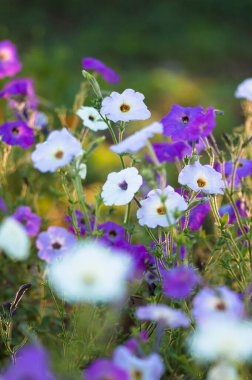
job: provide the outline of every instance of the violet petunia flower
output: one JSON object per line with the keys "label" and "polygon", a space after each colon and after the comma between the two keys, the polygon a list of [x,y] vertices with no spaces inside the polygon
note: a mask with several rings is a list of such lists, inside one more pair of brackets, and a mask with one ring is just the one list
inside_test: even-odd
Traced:
{"label": "violet petunia flower", "polygon": [[55,379],[55,378],[50,369],[49,364],[48,355],[42,347],[38,346],[24,346],[17,355],[16,363],[9,366],[6,371],[1,374],[0,375],[1,380],[22,380],[26,379],[39,380],[51,380]]}
{"label": "violet petunia flower", "polygon": [[[252,160],[241,158],[240,158],[237,165],[236,174],[239,178],[242,178],[252,174]],[[225,175],[227,176],[231,176],[232,174],[233,169],[233,165],[232,161],[229,161],[225,163]]]}
{"label": "violet petunia flower", "polygon": [[27,125],[26,122],[19,120],[11,122],[9,122],[5,123],[0,126],[0,136],[2,137],[2,141],[9,145],[14,146],[19,146],[24,149],[28,148],[32,145],[34,144],[34,130]]}
{"label": "violet petunia flower", "polygon": [[[79,210],[75,210],[75,212],[77,223],[77,227],[79,231],[80,236],[84,236],[86,232],[87,228],[84,217],[83,213]],[[75,235],[77,235],[77,232],[74,226],[73,221],[73,217],[70,215],[66,215],[65,221],[67,222],[68,226],[68,230],[74,234]],[[95,222],[95,218],[92,214],[90,217],[89,215],[90,221],[89,219],[90,223],[91,230],[93,230]]]}
{"label": "violet petunia flower", "polygon": [[104,379],[115,380],[130,380],[130,378],[126,371],[125,371],[110,360],[101,358],[102,359],[98,359],[93,362],[85,369],[84,374],[84,379],[87,380],[100,380]]}
{"label": "violet petunia flower", "polygon": [[179,266],[174,268],[173,268],[167,272],[163,272],[163,291],[165,296],[169,298],[184,299],[190,296],[192,292],[196,285],[200,283],[200,277],[193,268],[184,266]]}
{"label": "violet petunia flower", "polygon": [[3,199],[3,198],[0,197],[0,210],[5,213],[9,210],[8,209]]}
{"label": "violet petunia flower", "polygon": [[26,108],[33,110],[37,108],[38,102],[35,91],[34,86],[33,80],[30,78],[20,78],[9,82],[5,84],[4,88],[0,92],[0,98],[4,98],[8,100],[9,108],[15,108],[20,111]]}
{"label": "violet petunia flower", "polygon": [[6,40],[0,42],[0,79],[3,78],[10,76],[9,77],[16,75],[22,68],[22,64],[20,63],[16,47],[11,41]]}
{"label": "violet petunia flower", "polygon": [[82,60],[82,66],[84,70],[93,70],[101,74],[102,78],[106,81],[110,83],[115,84],[119,82],[120,80],[120,76],[113,70],[107,66],[101,61],[95,58],[91,57],[84,57]]}
{"label": "violet petunia flower", "polygon": [[125,229],[120,225],[114,222],[110,221],[107,222],[99,225],[98,226],[98,230],[103,230],[103,234],[101,238],[101,240],[105,242],[106,243],[115,244],[119,243],[124,240]]}
{"label": "violet petunia flower", "polygon": [[[228,214],[229,218],[228,220],[228,224],[231,224],[235,222],[236,220],[236,216],[233,208],[231,204],[227,204],[222,206],[219,208],[219,213],[221,217],[225,214]],[[239,214],[241,218],[245,218],[248,217],[248,214],[246,210],[246,206],[243,201],[238,200],[237,202],[236,200],[236,205],[239,212]]]}
{"label": "violet petunia flower", "polygon": [[[199,204],[190,210],[188,226],[192,231],[195,231],[199,229],[202,225],[207,215],[210,211],[210,206],[209,202],[205,202],[207,203]],[[184,225],[185,219],[185,217],[182,217],[182,225]]]}
{"label": "violet petunia flower", "polygon": [[36,241],[36,246],[39,250],[38,254],[39,258],[46,261],[50,263],[53,259],[62,255],[68,251],[76,242],[76,239],[74,235],[66,230],[65,228],[56,226],[52,226],[48,228],[48,230],[40,233]]}
{"label": "violet petunia flower", "polygon": [[[158,159],[161,163],[166,161],[171,162],[175,162],[176,158],[180,160],[181,160],[186,156],[191,156],[192,152],[192,148],[189,144],[182,141],[176,141],[178,142],[170,143],[165,142],[159,143],[153,143],[152,146]],[[205,146],[201,139],[196,145],[195,147],[198,154],[205,148]]]}
{"label": "violet petunia flower", "polygon": [[28,235],[31,237],[33,237],[37,235],[40,229],[41,221],[42,221],[40,217],[32,212],[29,206],[19,206],[16,210],[12,216],[12,217],[18,221],[24,226],[26,230]]}
{"label": "violet petunia flower", "polygon": [[201,137],[206,137],[211,133],[215,126],[215,115],[214,108],[210,107],[205,110],[201,106],[195,107],[184,107],[177,105],[173,105],[170,112],[164,117],[161,121],[164,127],[164,135],[171,137],[173,141],[193,141],[197,140]]}

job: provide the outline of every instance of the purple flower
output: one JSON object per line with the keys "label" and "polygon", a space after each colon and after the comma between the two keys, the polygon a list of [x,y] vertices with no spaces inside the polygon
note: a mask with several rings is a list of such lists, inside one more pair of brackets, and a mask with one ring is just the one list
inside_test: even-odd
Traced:
{"label": "purple flower", "polygon": [[75,236],[64,228],[56,226],[50,226],[48,230],[39,234],[36,242],[36,246],[39,250],[38,255],[41,259],[50,262],[56,257],[63,255],[65,253],[75,244],[76,240]]}
{"label": "purple flower", "polygon": [[13,76],[19,72],[22,68],[22,66],[19,60],[17,52],[15,45],[11,42],[7,40],[0,42],[0,78],[4,78],[8,76]]}
{"label": "purple flower", "polygon": [[[199,229],[202,225],[206,217],[210,210],[210,206],[209,202],[207,202],[203,204],[199,204],[190,210],[188,227],[193,231],[195,231]],[[183,217],[182,220],[182,225],[184,225],[185,219],[185,217]]]}
{"label": "purple flower", "polygon": [[5,214],[8,210],[7,207],[3,199],[0,197],[0,210],[4,212]]}
{"label": "purple flower", "polygon": [[119,367],[110,360],[106,359],[97,359],[89,365],[86,369],[84,373],[84,379],[87,380],[106,380],[104,379],[111,380],[130,380],[130,378],[126,371],[125,371]]}
{"label": "purple flower", "polygon": [[136,311],[136,317],[140,320],[147,320],[156,322],[165,327],[175,328],[182,327],[188,327],[190,323],[189,319],[182,311],[171,308],[166,305],[160,304],[148,304],[150,305],[139,307]]}
{"label": "purple flower", "polygon": [[82,66],[84,70],[93,70],[101,74],[102,78],[108,82],[114,84],[119,83],[120,79],[119,75],[113,70],[107,66],[101,61],[95,58],[91,57],[86,57],[82,59]]}
{"label": "purple flower", "polygon": [[34,87],[33,80],[29,78],[21,78],[9,82],[5,85],[2,91],[0,91],[0,98],[2,97],[8,100],[9,104],[9,107],[19,109],[17,110],[22,110],[25,108],[32,109],[36,109],[38,103]]}
{"label": "purple flower", "polygon": [[[184,158],[187,154],[189,157],[192,153],[192,147],[188,144],[181,141],[177,141],[179,142],[171,143],[164,142],[162,143],[153,143],[152,146],[159,161],[162,162],[168,161],[171,162],[175,162],[176,158],[180,160]],[[196,145],[197,154],[198,153],[200,153],[205,147],[201,139]]]}
{"label": "purple flower", "polygon": [[222,286],[215,289],[207,288],[202,289],[193,299],[193,306],[192,313],[198,323],[206,321],[206,319],[220,316],[224,316],[227,318],[241,318],[244,313],[244,307],[243,303],[238,295],[224,286]]}
{"label": "purple flower", "polygon": [[[238,163],[236,171],[236,175],[240,178],[242,178],[252,174],[252,160],[244,159],[245,158],[240,158]],[[228,177],[232,175],[233,168],[233,164],[232,161],[229,161],[225,163],[225,175]]]}
{"label": "purple flower", "polygon": [[[229,216],[228,224],[231,224],[235,222],[236,220],[236,216],[233,208],[231,204],[227,204],[222,206],[219,208],[219,213],[221,217],[225,214],[227,213]],[[240,215],[240,217],[244,218],[248,216],[248,214],[246,210],[246,206],[243,201],[238,200],[236,203],[236,205]]]}
{"label": "purple flower", "polygon": [[16,210],[14,214],[11,216],[14,218],[18,221],[24,226],[26,230],[28,235],[31,237],[33,237],[37,235],[40,229],[41,222],[41,218],[37,215],[33,213],[32,212],[29,206],[19,206]]}
{"label": "purple flower", "polygon": [[50,370],[48,357],[47,354],[43,348],[39,346],[26,346],[22,348],[17,356],[16,364],[11,364],[7,369],[1,376],[1,380],[23,380],[27,379],[38,380],[52,380],[56,378],[53,375]]}
{"label": "purple flower", "polygon": [[173,141],[187,141],[185,140],[193,141],[199,139],[199,137],[205,137],[209,135],[212,131],[215,126],[215,115],[214,108],[211,107],[205,110],[201,106],[190,108],[192,107],[184,107],[177,105],[173,105],[170,112],[164,117],[161,121],[164,127],[164,135],[171,137]]}
{"label": "purple flower", "polygon": [[[85,220],[83,214],[80,210],[75,210],[75,213],[77,221],[77,228],[78,226],[80,236],[84,236],[86,232],[86,227]],[[65,219],[68,224],[68,230],[72,232],[75,235],[77,235],[77,233],[74,227],[73,223],[73,219],[71,215],[66,215],[66,217]],[[95,219],[93,215],[91,215],[90,218],[90,225],[92,230],[93,230],[95,221]]]}
{"label": "purple flower", "polygon": [[98,225],[98,230],[103,230],[103,234],[101,238],[103,241],[108,243],[115,244],[124,240],[125,229],[120,225],[111,221],[106,222],[106,223]]}
{"label": "purple flower", "polygon": [[2,137],[2,141],[8,144],[9,145],[16,146],[20,146],[20,147],[25,149],[30,147],[30,146],[34,144],[34,133],[33,129],[28,126],[24,121],[18,120],[17,121],[9,122],[5,123],[0,126],[0,134]]}
{"label": "purple flower", "polygon": [[167,272],[163,272],[164,277],[163,280],[163,290],[166,297],[173,298],[182,299],[186,298],[190,296],[195,286],[200,282],[200,278],[193,268],[182,266],[178,266],[180,267],[173,268]]}

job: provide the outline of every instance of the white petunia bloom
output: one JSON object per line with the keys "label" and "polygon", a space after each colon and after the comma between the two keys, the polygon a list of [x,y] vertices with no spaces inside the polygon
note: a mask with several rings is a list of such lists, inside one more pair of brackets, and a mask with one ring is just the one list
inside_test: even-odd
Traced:
{"label": "white petunia bloom", "polygon": [[130,136],[126,138],[126,139],[119,143],[110,147],[110,150],[118,154],[127,153],[134,153],[138,151],[143,148],[146,144],[147,140],[152,137],[156,133],[162,133],[163,129],[163,127],[161,123],[156,122],[154,123],[153,123],[149,126],[144,128]]}
{"label": "white petunia bloom", "polygon": [[80,302],[94,303],[101,302],[118,302],[126,295],[126,282],[133,270],[133,265],[131,257],[123,252],[109,248],[97,242],[89,240],[84,241],[76,243],[68,252],[59,258],[54,260],[48,269],[48,278],[49,282],[55,290],[58,296],[71,303]]}
{"label": "white petunia bloom", "polygon": [[83,149],[75,158],[75,163],[76,169],[81,179],[84,180],[86,178],[87,172],[87,165],[81,161],[85,152]]}
{"label": "white petunia bloom", "polygon": [[96,109],[92,107],[82,106],[76,113],[82,120],[84,126],[95,132],[99,130],[104,130],[108,128],[107,124],[103,121],[99,113]]}
{"label": "white petunia bloom", "polygon": [[31,154],[31,158],[34,164],[35,168],[42,172],[55,172],[59,168],[63,167],[71,162],[73,158],[82,152],[82,148],[81,144],[68,130],[64,128],[64,129],[51,132],[46,141],[42,143],[37,144],[35,151]]}
{"label": "white petunia bloom", "polygon": [[112,92],[109,96],[103,99],[102,104],[101,111],[100,109],[101,114],[106,116],[110,120],[114,122],[122,121],[126,122],[134,120],[146,120],[152,115],[144,103],[144,95],[131,89],[127,89],[121,94],[116,92]]}
{"label": "white petunia bloom", "polygon": [[221,173],[220,173],[210,166],[208,165],[201,165],[198,160],[193,164],[191,164],[184,167],[179,174],[178,181],[180,184],[185,185],[196,192],[201,191],[207,194],[224,194],[223,189],[225,186]]}
{"label": "white petunia bloom", "polygon": [[108,175],[107,180],[103,186],[101,196],[103,198],[104,204],[109,206],[114,205],[120,206],[121,205],[125,205],[129,203],[133,199],[134,195],[139,189],[143,181],[142,176],[138,174],[138,170],[134,167],[130,167],[122,170],[119,172],[113,172]]}
{"label": "white petunia bloom", "polygon": [[25,229],[22,224],[13,218],[11,217],[5,219],[2,223],[0,227],[0,249],[4,251],[6,255],[15,260],[25,260],[29,256],[30,250],[30,240]]}
{"label": "white petunia bloom", "polygon": [[223,360],[241,362],[249,361],[252,357],[252,323],[247,321],[223,318],[211,318],[203,324],[198,326],[189,340],[189,350],[196,360],[204,362],[213,362],[219,360]]}
{"label": "white petunia bloom", "polygon": [[236,98],[242,98],[246,99],[250,101],[252,101],[252,78],[249,78],[245,80],[240,84],[239,84],[236,90],[235,95]]}
{"label": "white petunia bloom", "polygon": [[240,376],[239,376],[237,371],[236,368],[225,362],[221,362],[209,370],[206,380],[241,380]]}
{"label": "white petunia bloom", "polygon": [[183,197],[174,191],[174,190],[171,186],[167,186],[164,190],[156,189],[149,192],[146,199],[140,201],[141,207],[137,212],[137,216],[140,225],[146,225],[151,228],[154,228],[158,226],[167,227],[173,224],[175,224],[179,217],[178,213],[182,212],[186,210],[188,206]]}

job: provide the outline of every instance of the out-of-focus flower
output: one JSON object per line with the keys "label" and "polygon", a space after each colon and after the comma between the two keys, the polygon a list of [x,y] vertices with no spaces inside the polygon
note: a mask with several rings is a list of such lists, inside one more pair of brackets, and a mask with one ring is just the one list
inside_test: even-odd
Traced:
{"label": "out-of-focus flower", "polygon": [[15,364],[11,364],[7,369],[1,376],[1,380],[22,380],[26,379],[39,380],[54,380],[55,378],[52,373],[49,366],[49,362],[48,355],[42,347],[38,346],[33,346],[29,345],[22,348],[17,355],[16,362]]}
{"label": "out-of-focus flower", "polygon": [[5,123],[0,126],[0,134],[2,138],[2,141],[9,145],[14,146],[19,146],[24,149],[28,148],[32,145],[34,144],[34,130],[27,125],[24,121],[18,120],[17,121],[9,122]]}
{"label": "out-of-focus flower", "polygon": [[16,210],[12,216],[14,218],[22,224],[26,230],[28,235],[32,237],[37,235],[40,229],[41,221],[42,221],[40,217],[32,212],[29,206],[19,206]]}
{"label": "out-of-focus flower", "polygon": [[252,101],[252,78],[247,78],[249,79],[245,79],[241,84],[239,84],[235,92],[235,97],[238,98],[242,98],[246,99],[250,101]]}
{"label": "out-of-focus flower", "polygon": [[4,220],[0,226],[0,249],[4,251],[6,255],[15,260],[25,260],[29,256],[30,250],[30,241],[27,233],[25,229],[22,224],[13,218],[9,217]]}
{"label": "out-of-focus flower", "polygon": [[0,42],[0,79],[9,76],[13,76],[17,74],[22,68],[22,66],[19,60],[16,47],[11,41],[6,40]]}
{"label": "out-of-focus flower", "polygon": [[239,376],[237,371],[235,367],[228,363],[224,361],[219,363],[210,369],[207,375],[207,376],[206,380],[241,380],[240,376]]}
{"label": "out-of-focus flower", "polygon": [[93,70],[101,74],[102,78],[108,82],[114,84],[118,83],[120,80],[120,76],[113,70],[109,67],[107,66],[101,61],[95,58],[91,57],[86,57],[82,59],[82,66],[84,70]]}
{"label": "out-of-focus flower", "polygon": [[87,172],[87,165],[84,163],[82,161],[84,153],[85,153],[84,150],[82,152],[78,154],[75,158],[75,166],[78,173],[81,179],[84,180],[86,178]]}
{"label": "out-of-focus flower", "polygon": [[110,360],[106,359],[98,359],[93,362],[85,369],[84,374],[84,380],[100,380],[104,379],[113,380],[131,380],[131,379],[126,371],[125,371]]}
{"label": "out-of-focus flower", "polygon": [[31,154],[31,158],[34,164],[34,167],[43,173],[48,172],[53,172],[62,167],[70,163],[72,159],[82,152],[82,148],[81,143],[65,128],[59,131],[58,130],[51,132],[46,141],[42,143],[37,144],[35,151]]}
{"label": "out-of-focus flower", "polygon": [[115,303],[121,300],[125,296],[126,290],[126,282],[133,270],[133,263],[129,255],[115,249],[111,249],[97,242],[85,240],[85,241],[77,243],[64,255],[59,259],[53,260],[48,269],[48,275],[49,281],[59,296],[69,302],[88,302],[92,303],[103,302],[110,302]]}
{"label": "out-of-focus flower", "polygon": [[207,194],[223,194],[223,188],[225,187],[224,182],[222,179],[221,173],[218,172],[209,165],[201,165],[198,160],[193,164],[191,164],[184,167],[179,174],[178,181],[181,184],[187,186],[196,192],[201,191]]}
{"label": "out-of-focus flower", "polygon": [[[163,142],[161,143],[153,143],[152,146],[159,161],[162,162],[168,161],[169,162],[175,162],[176,158],[180,160],[184,158],[186,155],[189,156],[192,154],[192,147],[187,143],[180,141],[172,143]],[[200,140],[195,146],[197,153],[200,153],[202,149],[203,150],[205,146],[202,142],[202,140]]]}
{"label": "out-of-focus flower", "polygon": [[131,89],[127,89],[121,94],[116,92],[112,92],[109,96],[103,99],[102,104],[101,111],[100,109],[101,114],[106,116],[110,120],[114,122],[122,121],[126,122],[136,120],[146,120],[152,115],[144,103],[144,95]]}
{"label": "out-of-focus flower", "polygon": [[59,257],[65,253],[76,243],[76,239],[74,235],[66,230],[65,228],[56,226],[52,226],[48,228],[48,230],[40,233],[36,241],[36,246],[39,250],[38,255],[41,259],[50,262],[56,257]]}
{"label": "out-of-focus flower", "polygon": [[159,380],[164,372],[164,365],[159,355],[155,353],[153,353],[146,357],[140,358],[131,353],[126,347],[120,346],[114,351],[113,358],[113,362],[119,367],[125,370],[129,375],[132,380],[138,379],[145,380]]}
{"label": "out-of-focus flower", "polygon": [[252,323],[244,320],[236,320],[232,318],[228,318],[226,317],[215,317],[207,319],[204,323],[199,325],[189,340],[189,347],[190,353],[194,356],[196,360],[203,362],[213,362],[221,359],[233,362],[234,361],[239,363],[252,360]]}
{"label": "out-of-focus flower", "polygon": [[99,113],[95,108],[91,107],[82,106],[77,112],[76,114],[80,117],[83,122],[83,125],[91,130],[95,132],[99,130],[104,130],[108,128],[107,124],[103,121]]}
{"label": "out-of-focus flower", "polygon": [[163,128],[162,124],[156,122],[154,123],[153,123],[149,126],[144,128],[123,140],[123,141],[117,144],[110,147],[110,150],[118,154],[127,153],[134,153],[138,151],[144,147],[145,146],[148,139],[154,136],[155,133],[162,133]]}
{"label": "out-of-focus flower", "polygon": [[[84,236],[86,232],[87,227],[85,223],[85,219],[83,213],[79,210],[75,210],[76,221],[77,223],[77,228],[79,229],[78,233],[79,231],[80,236]],[[70,215],[66,215],[66,217],[65,219],[68,224],[68,228],[73,234],[77,235],[77,231],[75,229],[73,221],[73,217]],[[90,222],[91,229],[93,229],[95,220],[95,219],[92,215],[88,218],[90,218],[89,222]]]}
{"label": "out-of-focus flower", "polygon": [[173,141],[193,141],[199,139],[199,137],[206,137],[211,133],[215,126],[215,113],[214,108],[210,107],[205,110],[201,106],[190,108],[192,107],[184,107],[177,105],[173,105],[170,112],[164,117],[161,121],[164,127],[164,135],[171,137]]}
{"label": "out-of-focus flower", "polygon": [[8,100],[9,107],[19,109],[17,110],[22,110],[26,108],[33,110],[37,108],[38,102],[34,87],[33,80],[29,78],[21,78],[8,82],[4,87],[2,91],[0,91],[0,96]]}
{"label": "out-of-focus flower", "polygon": [[182,327],[188,327],[190,323],[189,319],[182,311],[171,308],[166,305],[158,304],[150,304],[146,306],[140,307],[136,310],[136,317],[140,320],[147,320],[157,322],[161,325],[165,327],[175,328]]}
{"label": "out-of-focus flower", "polygon": [[173,268],[167,272],[163,272],[163,291],[166,297],[172,298],[183,299],[189,297],[196,285],[200,283],[200,278],[193,268],[184,266],[180,266]]}
{"label": "out-of-focus flower", "polygon": [[[221,217],[225,214],[227,213],[229,216],[229,218],[228,223],[231,224],[235,222],[236,220],[236,216],[233,208],[231,204],[227,204],[222,206],[219,208],[219,213]],[[236,203],[237,208],[241,217],[243,218],[248,217],[248,215],[245,204],[239,200]]]}
{"label": "out-of-focus flower", "polygon": [[156,189],[149,192],[146,199],[140,201],[141,207],[137,211],[137,216],[140,225],[146,225],[151,228],[154,228],[159,225],[159,226],[166,227],[175,223],[178,219],[179,215],[175,215],[187,209],[187,204],[182,196],[176,193],[171,186],[167,186],[164,190]]}
{"label": "out-of-focus flower", "polygon": [[215,289],[207,288],[202,289],[193,299],[193,306],[192,313],[194,317],[198,323],[205,323],[205,320],[217,316],[223,316],[228,319],[235,318],[237,319],[242,317],[245,311],[244,306],[242,301],[236,293],[230,290],[226,286],[222,286]]}
{"label": "out-of-focus flower", "polygon": [[[199,204],[190,210],[188,226],[192,231],[195,231],[199,229],[202,225],[206,217],[210,210],[210,207],[209,202],[207,202],[203,204]],[[182,225],[184,225],[185,219],[183,216],[182,221]]]}
{"label": "out-of-focus flower", "polygon": [[121,170],[120,172],[113,172],[108,175],[107,180],[103,186],[101,196],[103,198],[104,204],[110,206],[114,204],[118,206],[127,204],[133,199],[134,195],[139,189],[142,184],[142,177],[143,176],[139,175],[137,168],[132,167]]}
{"label": "out-of-focus flower", "polygon": [[0,197],[0,210],[5,213],[8,211],[7,207],[3,199]]}
{"label": "out-of-focus flower", "polygon": [[[237,170],[236,168],[236,173],[235,173],[237,177],[242,178],[252,174],[252,160],[247,159],[243,158],[240,158],[238,161]],[[229,161],[225,163],[225,174],[228,178],[229,177],[232,175],[233,169],[233,162],[231,161]]]}

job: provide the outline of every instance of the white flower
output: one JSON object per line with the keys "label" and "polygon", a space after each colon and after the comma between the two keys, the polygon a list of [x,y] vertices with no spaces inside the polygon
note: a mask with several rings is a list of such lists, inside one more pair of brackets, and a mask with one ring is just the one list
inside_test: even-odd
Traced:
{"label": "white flower", "polygon": [[87,302],[91,303],[104,302],[118,302],[125,296],[126,290],[126,281],[129,277],[133,269],[132,259],[124,252],[119,251],[108,248],[95,241],[86,240],[75,244],[67,254],[55,259],[49,267],[48,276],[49,282],[56,291],[59,296],[69,302]]}
{"label": "white flower", "polygon": [[10,217],[5,219],[2,223],[0,227],[0,249],[4,251],[9,257],[15,260],[25,260],[29,256],[30,246],[30,241],[26,231],[22,224],[17,221],[13,218]]}
{"label": "white flower", "polygon": [[82,106],[77,112],[76,114],[82,119],[83,123],[84,126],[90,129],[95,132],[99,130],[104,130],[108,128],[107,124],[103,121],[99,113],[95,108],[91,107]]}
{"label": "white flower", "polygon": [[84,180],[86,178],[87,172],[87,166],[86,164],[81,162],[84,154],[86,152],[83,150],[76,156],[75,161],[76,169],[81,179]]}
{"label": "white flower", "polygon": [[164,190],[156,189],[149,192],[146,199],[140,201],[141,207],[137,212],[137,216],[140,225],[146,225],[151,228],[155,228],[157,226],[167,227],[173,224],[179,219],[177,214],[187,209],[187,204],[182,196],[175,192],[171,186],[167,186]]}
{"label": "white flower", "polygon": [[129,379],[134,380],[139,380],[137,379],[146,380],[159,380],[164,372],[164,365],[159,355],[155,353],[153,353],[146,357],[140,358],[134,355],[125,347],[119,345],[114,352],[113,357],[113,362],[119,367],[125,370],[129,375]]}
{"label": "white flower", "polygon": [[209,370],[206,380],[241,380],[237,372],[236,368],[227,363],[223,362],[221,362]]}
{"label": "white flower", "polygon": [[129,203],[133,199],[134,195],[139,189],[142,184],[142,176],[138,174],[138,170],[134,167],[130,167],[122,170],[119,172],[113,172],[108,175],[107,180],[103,186],[101,197],[103,198],[104,204],[110,206],[114,204],[118,206],[121,205],[125,205]]}
{"label": "white flower", "polygon": [[196,192],[201,191],[207,194],[223,194],[223,188],[225,187],[224,182],[222,179],[222,175],[217,171],[208,165],[201,165],[198,160],[193,164],[191,164],[184,167],[179,174],[178,181],[181,185],[186,185],[190,188]]}
{"label": "white flower", "polygon": [[109,96],[103,99],[102,103],[101,114],[107,116],[107,118],[115,122],[122,121],[127,122],[133,120],[143,120],[148,119],[151,115],[150,111],[147,108],[143,101],[144,99],[144,95],[131,89],[127,89],[121,94],[116,92],[112,92]]}
{"label": "white flower", "polygon": [[161,123],[156,122],[154,123],[153,123],[149,126],[138,131],[121,142],[117,144],[110,147],[111,148],[109,149],[118,154],[127,153],[134,153],[138,151],[143,148],[146,144],[147,140],[152,137],[156,133],[162,133],[163,129],[163,127]]}
{"label": "white flower", "polygon": [[245,80],[240,84],[239,85],[236,90],[235,95],[236,98],[244,98],[248,100],[252,101],[252,78],[249,78]]}
{"label": "white flower", "polygon": [[210,361],[208,362],[216,361],[221,359],[224,360],[242,362],[251,360],[252,356],[252,323],[247,321],[224,318],[219,317],[206,320],[204,324],[198,326],[189,341],[189,347],[190,351],[197,361]]}
{"label": "white flower", "polygon": [[37,144],[35,151],[31,154],[31,158],[34,164],[35,168],[42,172],[53,172],[62,167],[70,163],[71,160],[76,156],[81,153],[82,149],[81,143],[65,128],[59,131],[55,131],[51,132],[49,136],[45,142]]}

